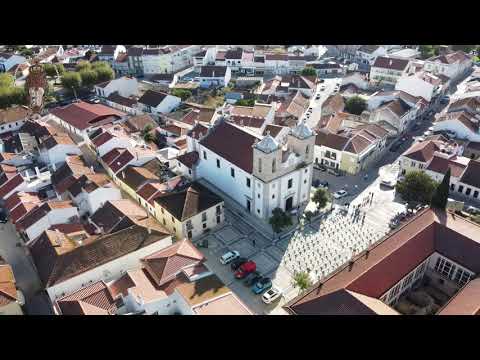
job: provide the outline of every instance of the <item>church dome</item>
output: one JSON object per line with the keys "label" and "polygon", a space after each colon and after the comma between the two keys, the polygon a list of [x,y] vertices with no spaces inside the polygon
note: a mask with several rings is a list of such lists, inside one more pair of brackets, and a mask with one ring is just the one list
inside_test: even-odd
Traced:
{"label": "church dome", "polygon": [[314,135],[313,131],[306,123],[305,119],[304,118],[302,121],[298,123],[296,127],[292,129],[292,135],[302,140],[310,137]]}
{"label": "church dome", "polygon": [[271,153],[279,148],[279,144],[267,131],[267,135],[260,141],[255,145],[255,147],[263,152],[267,153]]}

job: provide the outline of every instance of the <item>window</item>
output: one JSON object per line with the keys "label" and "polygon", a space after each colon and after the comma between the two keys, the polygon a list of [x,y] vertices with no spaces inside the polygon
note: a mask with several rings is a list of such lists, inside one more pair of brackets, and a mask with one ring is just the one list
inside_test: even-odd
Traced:
{"label": "window", "polygon": [[458,188],[458,192],[460,193],[464,192],[463,191],[464,186],[462,185],[461,184]]}
{"label": "window", "polygon": [[475,190],[473,196],[474,198],[478,198],[479,192],[480,191]]}
{"label": "window", "polygon": [[220,168],[220,161],[218,158],[216,161],[217,168]]}
{"label": "window", "polygon": [[204,212],[202,214],[202,220],[203,222],[207,221],[207,214],[208,213]]}
{"label": "window", "polygon": [[455,185],[452,183],[450,186],[450,190],[454,191],[455,189]]}
{"label": "window", "polygon": [[207,159],[207,155],[205,151],[203,151],[203,157],[206,161]]}
{"label": "window", "polygon": [[293,179],[289,179],[288,182],[288,189],[292,188],[293,183]]}
{"label": "window", "polygon": [[275,199],[275,194],[273,194],[272,197],[272,199]]}
{"label": "window", "polygon": [[467,188],[465,193],[467,196],[470,195],[471,191],[471,188]]}
{"label": "window", "polygon": [[165,209],[161,208],[161,213],[164,214],[164,210]]}
{"label": "window", "polygon": [[442,275],[448,278],[450,278],[454,271],[456,267],[456,266],[451,263],[443,258],[438,258],[438,259],[435,266],[435,270]]}
{"label": "window", "polygon": [[203,222],[202,227],[204,230],[207,226],[207,224],[205,223],[204,224]]}
{"label": "window", "polygon": [[163,224],[166,225],[166,221],[164,217],[163,220]]}
{"label": "window", "polygon": [[423,169],[424,167],[424,165],[423,164],[419,164],[419,169]]}
{"label": "window", "polygon": [[415,162],[411,161],[411,167],[415,167]]}
{"label": "window", "polygon": [[246,184],[249,189],[251,186],[251,180],[248,178],[246,178]]}
{"label": "window", "polygon": [[421,274],[423,274],[423,271],[426,265],[426,262],[424,262],[420,267],[419,266],[415,272],[415,277],[416,279],[420,277]]}
{"label": "window", "polygon": [[231,175],[234,179],[235,177],[235,172],[234,168],[231,168]]}
{"label": "window", "polygon": [[172,215],[171,219],[174,224],[175,220],[175,219]]}
{"label": "window", "polygon": [[304,184],[308,183],[307,182],[306,178],[305,180],[304,178]]}
{"label": "window", "polygon": [[190,169],[189,170],[189,175],[193,174],[192,173]]}
{"label": "window", "polygon": [[258,199],[260,199],[260,193],[257,194]]}
{"label": "window", "polygon": [[461,286],[465,285],[470,279],[471,278],[471,274],[469,272],[465,271],[462,269],[458,269],[455,275],[454,280],[456,282]]}
{"label": "window", "polygon": [[260,158],[258,162],[258,172],[261,173],[262,171],[262,159]]}
{"label": "window", "polygon": [[304,172],[307,173],[308,172],[308,168],[306,168]]}
{"label": "window", "polygon": [[219,216],[216,217],[217,224],[219,224],[221,221],[221,217]]}
{"label": "window", "polygon": [[276,169],[276,161],[274,158],[272,161],[272,173],[275,173]]}
{"label": "window", "polygon": [[257,209],[257,213],[260,214],[260,209]]}
{"label": "window", "polygon": [[310,151],[309,145],[306,146],[305,154],[308,155],[309,153],[309,149]]}
{"label": "window", "polygon": [[216,206],[216,214],[221,214],[221,205],[217,205],[219,206]]}
{"label": "window", "polygon": [[186,227],[187,229],[191,229],[192,228],[192,224],[191,220],[188,220],[186,223]]}

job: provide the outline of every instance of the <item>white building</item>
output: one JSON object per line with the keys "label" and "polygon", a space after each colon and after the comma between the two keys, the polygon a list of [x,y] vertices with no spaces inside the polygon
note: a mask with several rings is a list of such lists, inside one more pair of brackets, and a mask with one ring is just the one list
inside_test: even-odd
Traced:
{"label": "white building", "polygon": [[426,81],[419,77],[414,74],[410,74],[399,78],[395,86],[395,90],[400,90],[417,97],[420,96],[424,98],[425,100],[430,101],[435,94],[438,87],[431,83]]}
{"label": "white building", "polygon": [[472,59],[462,51],[458,51],[449,54],[445,54],[433,57],[425,60],[424,67],[425,70],[431,72],[436,75],[439,74],[444,75],[448,77],[454,81],[466,75],[466,73],[473,67]]}
{"label": "white building", "polygon": [[220,86],[223,87],[227,86],[230,81],[231,77],[231,68],[227,66],[202,66],[200,70],[200,75],[194,80],[199,82],[200,86],[206,88],[212,87],[216,87]]}
{"label": "white building", "polygon": [[384,56],[387,54],[387,50],[384,46],[380,45],[363,45],[358,49],[356,51],[356,61],[368,65],[372,65],[377,57],[380,56]]}
{"label": "white building", "polygon": [[95,85],[94,90],[97,95],[105,98],[109,97],[112,93],[117,92],[120,96],[127,97],[134,96],[138,94],[138,82],[136,78],[131,77],[127,76],[124,76],[117,79],[115,79]]}
{"label": "white building", "polygon": [[68,134],[62,133],[52,135],[47,138],[39,145],[39,149],[40,157],[41,161],[47,165],[52,165],[56,166],[59,164],[63,163],[68,155],[81,155],[82,153],[80,149],[73,141]]}
{"label": "white building", "polygon": [[147,90],[138,100],[138,104],[140,109],[145,112],[155,114],[153,115],[158,115],[171,112],[172,111],[179,106],[181,102],[181,98],[164,93],[151,90]]}
{"label": "white building", "polygon": [[28,116],[28,108],[24,106],[14,106],[6,109],[0,110],[0,134],[16,131],[20,129],[24,125],[26,120]]}
{"label": "white building", "polygon": [[399,78],[406,75],[408,71],[410,61],[407,59],[396,58],[390,57],[381,56],[377,57],[370,70],[370,83],[377,85],[395,85]]}
{"label": "white building", "polygon": [[240,127],[220,119],[218,123],[212,127],[204,137],[193,137],[194,133],[198,134],[194,128],[188,137],[188,150],[199,152],[199,160],[196,166],[197,177],[205,179],[230,196],[250,212],[263,219],[268,219],[271,215],[273,209],[278,208],[287,211],[307,203],[309,199],[312,175],[312,167],[315,137],[314,133],[304,122],[297,125],[288,136],[287,146],[283,147],[270,135],[263,137]]}

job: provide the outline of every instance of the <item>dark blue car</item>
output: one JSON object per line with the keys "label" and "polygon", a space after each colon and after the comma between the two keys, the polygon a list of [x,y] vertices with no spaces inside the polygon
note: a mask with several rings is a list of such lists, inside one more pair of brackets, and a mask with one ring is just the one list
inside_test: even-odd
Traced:
{"label": "dark blue car", "polygon": [[252,292],[258,295],[271,288],[272,286],[272,282],[270,278],[263,278],[256,282],[252,288]]}

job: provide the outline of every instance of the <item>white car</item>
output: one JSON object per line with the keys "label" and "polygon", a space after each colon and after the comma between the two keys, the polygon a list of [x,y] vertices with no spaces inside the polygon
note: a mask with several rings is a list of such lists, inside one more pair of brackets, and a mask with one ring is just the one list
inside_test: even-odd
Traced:
{"label": "white car", "polygon": [[430,136],[432,133],[432,131],[428,130],[426,132],[425,131],[423,135],[426,137],[426,136]]}
{"label": "white car", "polygon": [[336,192],[333,195],[333,196],[335,199],[339,199],[344,197],[348,195],[348,192],[344,190],[340,190]]}
{"label": "white car", "polygon": [[221,256],[220,260],[220,264],[221,263],[224,265],[228,264],[234,260],[240,257],[240,253],[237,251],[229,251]]}
{"label": "white car", "polygon": [[396,181],[394,180],[382,180],[381,183],[381,185],[391,188],[395,188],[396,185]]}
{"label": "white car", "polygon": [[265,304],[269,304],[281,298],[282,294],[282,291],[278,288],[274,286],[265,292],[262,296],[262,300]]}

